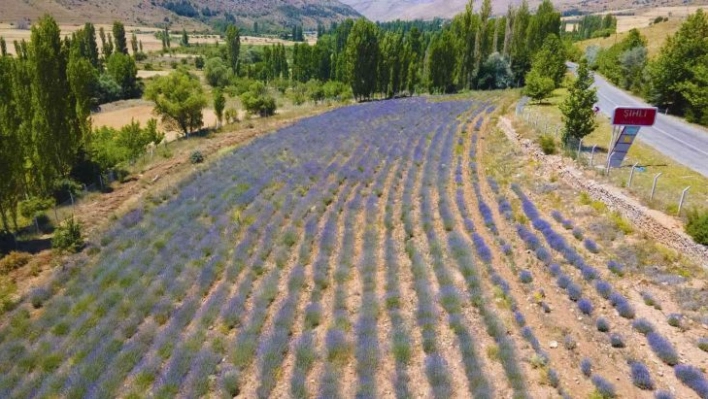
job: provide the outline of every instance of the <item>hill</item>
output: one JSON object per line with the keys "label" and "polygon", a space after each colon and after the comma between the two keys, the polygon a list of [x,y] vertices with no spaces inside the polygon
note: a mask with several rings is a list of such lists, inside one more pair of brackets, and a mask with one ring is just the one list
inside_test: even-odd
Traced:
{"label": "hill", "polygon": [[300,24],[308,28],[315,28],[318,23],[327,24],[349,18],[357,18],[362,16],[352,8],[335,0],[33,0],[0,0],[0,22],[15,23],[25,19],[34,20],[47,13],[52,15],[61,23],[82,23],[88,21],[96,23],[109,23],[115,20],[121,20],[127,24],[142,26],[157,26],[169,22],[178,28],[202,29],[221,21],[234,22],[241,27],[252,28],[257,21],[261,29],[282,28]]}
{"label": "hill", "polygon": [[[349,5],[371,20],[386,21],[401,19],[431,19],[436,17],[449,18],[464,10],[468,0],[340,0],[344,3]],[[553,2],[556,7],[568,14],[608,12],[621,12],[625,14],[633,14],[636,9],[652,9],[658,7],[697,5],[706,4],[706,0],[649,0],[639,3],[635,0],[558,0]],[[492,0],[493,10],[495,14],[505,13],[509,5],[516,6],[521,4],[522,0]],[[529,5],[533,10],[541,1],[539,0],[528,0]],[[483,1],[477,0],[474,7],[479,7]]]}

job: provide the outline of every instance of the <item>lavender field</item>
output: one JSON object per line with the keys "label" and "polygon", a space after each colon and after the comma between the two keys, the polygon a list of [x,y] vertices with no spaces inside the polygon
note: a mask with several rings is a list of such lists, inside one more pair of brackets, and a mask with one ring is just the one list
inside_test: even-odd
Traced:
{"label": "lavender field", "polygon": [[[641,317],[643,310],[616,288],[626,269],[617,259],[606,259],[607,267],[597,266],[604,249],[558,210],[547,218],[519,184],[502,184],[485,175],[477,153],[480,137],[495,110],[494,99],[441,101],[420,98],[370,103],[339,109],[301,122],[243,146],[201,170],[175,188],[172,197],[144,205],[121,218],[91,248],[58,269],[46,286],[35,288],[18,308],[3,317],[0,327],[0,398],[142,398],[255,397],[331,398],[418,397],[447,398],[616,397],[708,397],[708,382],[697,364],[686,361],[682,353],[699,348],[670,339],[670,325],[656,326]],[[518,222],[522,211],[528,223]],[[615,351],[611,361],[603,355]]]}

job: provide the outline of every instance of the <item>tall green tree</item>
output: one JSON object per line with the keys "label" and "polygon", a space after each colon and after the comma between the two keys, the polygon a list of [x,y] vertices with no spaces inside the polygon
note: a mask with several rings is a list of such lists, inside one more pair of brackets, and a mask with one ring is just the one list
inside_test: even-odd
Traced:
{"label": "tall green tree", "polygon": [[75,101],[67,75],[68,49],[61,40],[59,27],[52,17],[44,16],[32,28],[30,47],[30,70],[32,74],[32,128],[34,149],[32,163],[37,185],[44,194],[51,192],[54,181],[59,177],[67,177],[73,165],[82,141],[82,130],[77,120]]}
{"label": "tall green tree", "polygon": [[185,47],[189,47],[189,37],[186,31],[187,30],[183,28],[181,39],[181,46]]}
{"label": "tall green tree", "polygon": [[140,52],[141,52],[136,34],[133,32],[131,36],[131,48],[134,56]]}
{"label": "tall green tree", "polygon": [[121,97],[125,99],[139,97],[141,93],[141,89],[137,77],[137,66],[133,58],[118,51],[107,60],[106,71],[121,88]]}
{"label": "tall green tree", "polygon": [[377,87],[377,74],[376,74],[379,58],[379,44],[376,25],[363,19],[359,19],[354,24],[347,41],[345,56],[346,57],[347,79],[352,88],[354,95],[357,99],[367,99],[371,98]]}
{"label": "tall green tree", "polygon": [[430,93],[449,93],[455,90],[454,74],[455,60],[455,49],[452,35],[450,31],[443,31],[435,36],[430,45],[426,63],[428,89]]}
{"label": "tall green tree", "polygon": [[238,28],[234,25],[230,25],[226,31],[226,39],[227,59],[230,66],[235,76],[238,76],[239,70],[239,62],[241,42],[240,41],[240,32]]}
{"label": "tall green tree", "polygon": [[[24,164],[24,154],[25,146],[20,138],[22,121],[21,115],[18,111],[15,96],[17,89],[14,85],[14,73],[18,62],[4,54],[0,59],[0,166],[0,216],[3,230],[11,231],[10,221],[17,221],[15,213],[23,192]],[[13,226],[18,227],[15,222]]]}
{"label": "tall green tree", "polygon": [[689,16],[676,33],[668,38],[663,46],[659,55],[649,66],[651,81],[648,97],[653,103],[663,107],[668,107],[671,113],[686,116],[688,120],[708,125],[708,109],[705,105],[708,88],[708,81],[706,77],[706,61],[708,57],[708,17],[704,11],[699,10],[694,14]]}
{"label": "tall green tree", "polygon": [[217,89],[214,93],[214,104],[213,104],[215,112],[219,125],[221,125],[223,119],[226,102],[225,98],[222,91]]}
{"label": "tall green tree", "polygon": [[168,76],[159,77],[146,88],[146,97],[155,103],[155,113],[160,115],[166,126],[178,129],[187,135],[203,126],[203,116],[202,112],[207,103],[199,78],[182,69],[170,73]]}
{"label": "tall green tree", "polygon": [[543,102],[546,98],[550,97],[555,87],[553,79],[544,75],[536,69],[532,69],[525,77],[525,81],[524,94],[539,103]]}
{"label": "tall green tree", "polygon": [[513,27],[512,26],[513,33],[510,40],[509,48],[511,64],[511,68],[514,75],[514,79],[518,84],[522,84],[526,74],[530,71],[532,60],[532,53],[528,47],[526,36],[531,19],[531,15],[529,10],[527,1],[523,0],[521,6],[515,13]]}
{"label": "tall green tree", "polygon": [[128,53],[128,49],[127,42],[124,25],[118,21],[113,22],[112,30],[114,39],[115,47],[115,51],[127,55]]}
{"label": "tall green tree", "polygon": [[536,54],[531,68],[536,70],[540,73],[544,74],[552,79],[556,88],[560,86],[567,72],[566,61],[566,55],[565,48],[559,38],[556,34],[549,34],[544,41],[540,51]]}
{"label": "tall green tree", "polygon": [[563,133],[563,141],[567,146],[574,139],[581,139],[593,132],[597,124],[595,118],[595,114],[593,107],[597,100],[597,96],[596,89],[592,88],[593,80],[590,74],[586,60],[581,60],[577,72],[577,77],[570,88],[568,96],[560,106],[560,109],[563,115],[564,128]]}

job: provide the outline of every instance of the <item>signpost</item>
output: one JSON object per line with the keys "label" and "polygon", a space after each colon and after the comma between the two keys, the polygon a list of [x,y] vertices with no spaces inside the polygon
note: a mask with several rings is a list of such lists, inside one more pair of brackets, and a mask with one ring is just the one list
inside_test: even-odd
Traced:
{"label": "signpost", "polygon": [[626,107],[616,107],[612,119],[613,130],[607,158],[607,173],[613,167],[620,167],[640,130],[644,126],[653,126],[658,112],[657,108],[647,107],[636,108]]}

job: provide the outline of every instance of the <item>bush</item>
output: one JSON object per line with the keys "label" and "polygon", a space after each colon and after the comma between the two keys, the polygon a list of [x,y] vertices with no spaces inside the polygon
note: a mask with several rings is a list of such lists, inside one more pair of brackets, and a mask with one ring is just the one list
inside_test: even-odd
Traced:
{"label": "bush", "polygon": [[26,265],[31,259],[32,255],[28,253],[22,252],[12,251],[7,255],[0,260],[0,274],[6,274],[12,271],[20,268]]}
{"label": "bush", "polygon": [[553,277],[558,276],[561,272],[561,266],[558,264],[554,263],[549,266],[549,271]]}
{"label": "bush", "polygon": [[687,234],[689,234],[697,243],[708,246],[708,210],[704,210],[700,211],[696,210],[688,211],[688,221],[685,228]]}
{"label": "bush", "polygon": [[578,301],[582,296],[582,288],[576,284],[574,283],[570,283],[566,289],[569,298],[573,301]]}
{"label": "bush", "polygon": [[565,289],[566,289],[571,282],[570,278],[567,276],[562,274],[558,277],[557,282],[557,284],[560,288]]}
{"label": "bush", "polygon": [[191,153],[190,158],[190,162],[193,164],[198,164],[203,162],[204,161],[204,157],[200,151],[195,151]]}
{"label": "bush", "polygon": [[579,241],[583,239],[583,231],[579,227],[575,227],[572,232],[574,237]]}
{"label": "bush", "polygon": [[619,276],[623,276],[624,274],[624,267],[620,264],[614,260],[610,260],[607,265],[609,270],[613,273]]}
{"label": "bush", "polygon": [[0,315],[12,308],[14,304],[14,297],[17,290],[16,284],[12,282],[10,278],[0,275]]}
{"label": "bush", "polygon": [[682,318],[682,314],[672,313],[668,316],[667,320],[669,325],[673,327],[679,327],[681,326]]}
{"label": "bush", "polygon": [[51,297],[51,292],[47,288],[39,287],[32,290],[29,295],[30,302],[35,309],[38,309],[42,307],[44,302]]}
{"label": "bush", "polygon": [[699,338],[697,344],[698,348],[704,351],[704,352],[708,352],[708,338],[702,337],[704,338]]}
{"label": "bush", "polygon": [[588,315],[592,314],[593,308],[592,302],[588,299],[587,298],[583,298],[578,301],[578,307],[581,312],[586,315]]}
{"label": "bush", "polygon": [[539,136],[539,144],[544,154],[548,155],[552,155],[557,153],[556,143],[554,137],[548,134],[543,134]]}
{"label": "bush", "polygon": [[600,252],[600,251],[597,245],[593,240],[589,239],[585,239],[584,241],[584,245],[586,249],[592,253],[596,254]]}
{"label": "bush", "polygon": [[565,335],[567,336],[564,336],[564,343],[563,341],[564,347],[568,350],[573,350],[577,348],[577,343],[573,337],[569,335]]}
{"label": "bush", "polygon": [[592,364],[590,360],[586,358],[585,358],[581,361],[580,366],[582,374],[586,376],[586,377],[590,377],[592,374]]}
{"label": "bush", "polygon": [[662,308],[661,306],[652,295],[648,292],[642,292],[641,295],[645,304],[648,306],[651,306],[658,310],[661,310]]}
{"label": "bush", "polygon": [[674,395],[667,391],[657,391],[655,394],[655,399],[674,399]]}
{"label": "bush", "polygon": [[649,344],[651,348],[657,356],[665,363],[671,366],[678,364],[679,360],[678,355],[675,349],[671,343],[666,339],[660,335],[654,332],[647,333],[647,339]]}
{"label": "bush", "polygon": [[81,234],[81,225],[72,218],[70,218],[65,221],[55,230],[53,239],[52,240],[52,247],[59,252],[63,252],[74,253],[81,249],[83,245],[83,240]]}
{"label": "bush", "polygon": [[596,322],[596,326],[599,332],[608,332],[610,329],[610,325],[608,320],[603,317],[599,317]]}
{"label": "bush", "polygon": [[533,277],[531,272],[527,270],[522,270],[519,275],[520,281],[523,283],[527,284],[532,282],[533,281]]}
{"label": "bush", "polygon": [[607,282],[602,280],[597,280],[595,284],[596,291],[597,291],[599,295],[603,297],[604,299],[608,299],[612,293],[612,289],[611,285]]}
{"label": "bush", "polygon": [[600,376],[594,375],[591,380],[596,389],[596,392],[601,398],[606,399],[615,398],[616,396],[614,385]]}
{"label": "bush", "polygon": [[641,334],[646,335],[651,332],[654,332],[654,326],[647,320],[643,318],[641,318],[636,320],[632,323],[632,327]]}
{"label": "bush", "polygon": [[632,362],[630,365],[633,384],[639,388],[643,390],[654,390],[654,384],[651,378],[650,372],[645,365],[639,362]]}
{"label": "bush", "polygon": [[708,398],[708,382],[705,377],[705,376],[701,370],[692,366],[686,365],[679,365],[674,368],[674,370],[676,377],[687,386],[693,390],[702,398]]}
{"label": "bush", "polygon": [[615,348],[624,348],[625,346],[624,340],[622,336],[619,334],[615,333],[610,336],[610,342],[612,347]]}
{"label": "bush", "polygon": [[560,385],[560,381],[559,377],[557,373],[554,369],[549,369],[547,374],[548,382],[551,387],[556,388]]}

